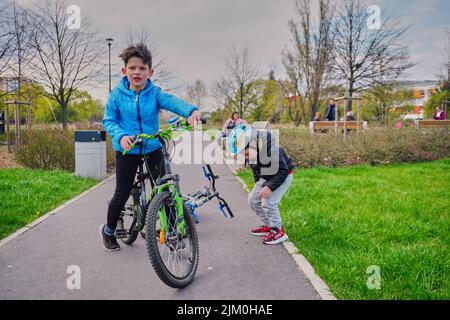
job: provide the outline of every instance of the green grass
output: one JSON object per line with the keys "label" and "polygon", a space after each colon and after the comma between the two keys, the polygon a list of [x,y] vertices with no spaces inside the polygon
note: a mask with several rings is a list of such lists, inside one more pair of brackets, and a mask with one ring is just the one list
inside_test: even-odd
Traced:
{"label": "green grass", "polygon": [[34,170],[21,168],[19,169],[6,169],[0,170],[0,240],[20,228],[31,222],[37,218],[98,183],[98,181],[91,179],[86,179],[78,177],[74,174],[63,171],[54,171]]}
{"label": "green grass", "polygon": [[[317,272],[339,299],[450,299],[450,159],[426,163],[374,167],[364,166],[335,169],[323,168],[296,171],[294,182],[280,205],[283,221],[290,239],[312,264]],[[381,273],[381,290],[369,290],[366,284],[368,279],[367,268],[373,265],[379,266]],[[250,170],[243,170],[238,174],[250,186],[254,186]]]}

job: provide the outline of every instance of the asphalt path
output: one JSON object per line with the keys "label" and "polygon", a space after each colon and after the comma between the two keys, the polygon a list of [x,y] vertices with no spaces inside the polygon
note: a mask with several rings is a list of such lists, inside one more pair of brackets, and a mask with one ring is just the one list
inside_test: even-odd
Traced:
{"label": "asphalt path", "polygon": [[[220,178],[217,183],[217,188],[230,205],[235,215],[234,219],[225,219],[217,209],[217,201],[212,201],[198,210],[200,221],[197,225],[200,247],[200,260],[196,276],[191,285],[183,289],[174,289],[167,286],[156,276],[146,252],[144,241],[140,236],[132,247],[121,244],[122,250],[115,252],[106,252],[101,245],[98,226],[106,221],[107,200],[112,196],[115,186],[114,178],[71,203],[33,228],[0,247],[0,299],[203,299],[236,300],[317,299],[321,298],[282,245],[270,246],[262,245],[262,239],[251,235],[249,230],[260,224],[247,202],[247,195],[226,164],[212,164],[213,169]],[[187,193],[197,191],[208,182],[202,175],[201,163],[173,165],[173,171],[181,175],[181,191]],[[79,273],[79,288],[74,287],[73,276]],[[186,147],[190,144],[183,139],[177,145]],[[199,152],[192,152],[191,157],[197,157]]]}

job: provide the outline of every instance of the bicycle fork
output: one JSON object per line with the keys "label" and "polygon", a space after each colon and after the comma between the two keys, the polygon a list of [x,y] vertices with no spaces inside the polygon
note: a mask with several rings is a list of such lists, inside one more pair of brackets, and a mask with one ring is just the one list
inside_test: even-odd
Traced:
{"label": "bicycle fork", "polygon": [[[176,186],[168,183],[169,184],[164,184],[158,187],[158,190],[166,190],[168,189],[171,194],[170,198],[164,207],[159,210],[159,215],[161,227],[159,238],[161,244],[164,244],[166,241],[166,235],[177,231],[177,226],[179,229],[179,235],[184,238],[186,231],[186,224],[184,214],[183,205],[183,201]],[[176,215],[173,214],[173,208],[176,212]]]}

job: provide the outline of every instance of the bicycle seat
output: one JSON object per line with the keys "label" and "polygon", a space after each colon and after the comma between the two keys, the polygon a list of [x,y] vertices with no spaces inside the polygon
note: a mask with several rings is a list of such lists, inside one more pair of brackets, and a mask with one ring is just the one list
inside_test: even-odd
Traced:
{"label": "bicycle seat", "polygon": [[179,181],[179,175],[177,174],[164,174],[162,177],[157,180],[157,184],[160,185],[161,185],[168,182],[169,181]]}

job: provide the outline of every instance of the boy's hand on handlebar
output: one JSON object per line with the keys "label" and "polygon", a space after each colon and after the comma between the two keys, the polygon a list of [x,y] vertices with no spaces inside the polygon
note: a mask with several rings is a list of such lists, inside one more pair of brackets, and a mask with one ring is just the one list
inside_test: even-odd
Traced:
{"label": "boy's hand on handlebar", "polygon": [[201,112],[198,110],[194,110],[196,111],[193,111],[187,120],[189,125],[193,128],[196,128],[200,123],[201,125]]}
{"label": "boy's hand on handlebar", "polygon": [[120,143],[121,147],[125,150],[127,151],[131,150],[132,141],[130,136],[125,136],[121,139]]}

